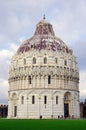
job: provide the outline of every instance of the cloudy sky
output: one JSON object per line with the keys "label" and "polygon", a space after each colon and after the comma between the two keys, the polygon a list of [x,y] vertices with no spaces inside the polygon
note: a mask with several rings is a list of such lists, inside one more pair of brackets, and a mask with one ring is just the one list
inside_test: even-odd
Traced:
{"label": "cloudy sky", "polygon": [[7,103],[8,99],[8,69],[12,55],[15,54],[16,51],[18,47],[22,42],[25,39],[31,37],[34,33],[36,24],[43,18],[43,14],[47,15],[46,16],[46,19],[52,24],[56,35],[62,39],[69,46],[73,49],[74,53],[77,58],[78,63],[80,72],[80,99],[85,99],[86,97],[86,0],[0,0],[0,103]]}

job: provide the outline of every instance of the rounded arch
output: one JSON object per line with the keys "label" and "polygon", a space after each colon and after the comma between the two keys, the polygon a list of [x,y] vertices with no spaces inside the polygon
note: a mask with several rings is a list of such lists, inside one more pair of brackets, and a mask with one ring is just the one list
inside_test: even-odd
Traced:
{"label": "rounded arch", "polygon": [[33,90],[29,92],[28,91],[27,96],[32,95],[39,94],[34,90]]}
{"label": "rounded arch", "polygon": [[56,91],[55,92],[54,91],[52,95],[54,96],[55,95],[61,95],[61,92],[60,91]]}
{"label": "rounded arch", "polygon": [[70,101],[72,97],[72,96],[71,92],[65,92],[64,95],[64,101]]}
{"label": "rounded arch", "polygon": [[40,91],[39,95],[50,94],[52,94],[47,90],[48,91],[45,90],[41,92]]}
{"label": "rounded arch", "polygon": [[18,95],[19,96],[28,94],[26,92],[22,91],[23,92],[19,92]]}
{"label": "rounded arch", "polygon": [[17,98],[17,94],[16,93],[12,93],[11,98],[14,100],[18,99]]}
{"label": "rounded arch", "polygon": [[27,93],[25,92],[20,92],[18,95],[18,96],[21,101],[22,96],[25,100],[27,97]]}

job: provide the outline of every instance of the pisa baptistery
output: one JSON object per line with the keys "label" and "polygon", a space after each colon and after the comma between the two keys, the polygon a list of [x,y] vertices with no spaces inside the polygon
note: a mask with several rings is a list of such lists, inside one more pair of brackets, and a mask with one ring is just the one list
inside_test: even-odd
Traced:
{"label": "pisa baptistery", "polygon": [[21,44],[16,53],[12,58],[11,63],[9,69],[9,81],[8,102],[8,118],[22,118],[37,119],[41,118],[45,119],[52,118],[59,118],[59,116],[66,117],[72,117],[79,118],[80,114],[79,107],[79,72],[76,60],[76,58],[73,54],[73,50],[66,45],[62,40],[55,35],[52,25],[44,18],[37,24],[36,29],[34,34],[31,38],[27,39]]}

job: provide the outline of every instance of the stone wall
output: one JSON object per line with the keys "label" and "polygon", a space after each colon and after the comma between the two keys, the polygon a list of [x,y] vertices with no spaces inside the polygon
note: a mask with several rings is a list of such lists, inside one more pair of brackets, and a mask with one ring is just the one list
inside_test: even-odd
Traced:
{"label": "stone wall", "polygon": [[[9,101],[10,107],[9,105],[9,110],[8,117],[11,118],[40,118],[41,115],[43,119],[44,118],[52,118],[53,115],[53,118],[58,118],[59,115],[62,115],[64,118],[64,105],[65,103],[69,104],[69,113],[70,117],[75,116],[73,117],[78,118],[80,117],[79,112],[79,107],[78,92],[72,91],[63,90],[49,89],[45,89],[47,90],[43,89],[42,90],[40,89],[36,89],[32,90],[26,90],[16,91],[10,92],[9,99],[10,97]],[[34,105],[32,102],[32,96],[36,97],[35,98]],[[47,98],[47,100],[45,104],[44,102],[44,96],[48,97]],[[15,115],[15,106],[17,107],[16,116]],[[58,96],[58,100],[56,104],[56,96]],[[23,96],[23,100],[22,102],[22,98]],[[65,97],[66,94],[66,99]],[[68,98],[67,96],[68,94]]]}

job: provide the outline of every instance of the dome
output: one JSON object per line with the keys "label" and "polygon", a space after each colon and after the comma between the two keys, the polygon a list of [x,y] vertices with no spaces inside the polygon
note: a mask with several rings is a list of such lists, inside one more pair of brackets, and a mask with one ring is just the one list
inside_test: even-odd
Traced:
{"label": "dome", "polygon": [[19,48],[17,52],[18,53],[28,52],[33,49],[39,51],[44,50],[48,49],[46,50],[58,51],[62,51],[68,53],[72,53],[72,50],[68,47],[67,46],[61,39],[56,37],[54,32],[53,29],[52,25],[45,19],[42,20],[37,24],[35,34],[34,32],[34,36],[29,39],[25,40]]}

